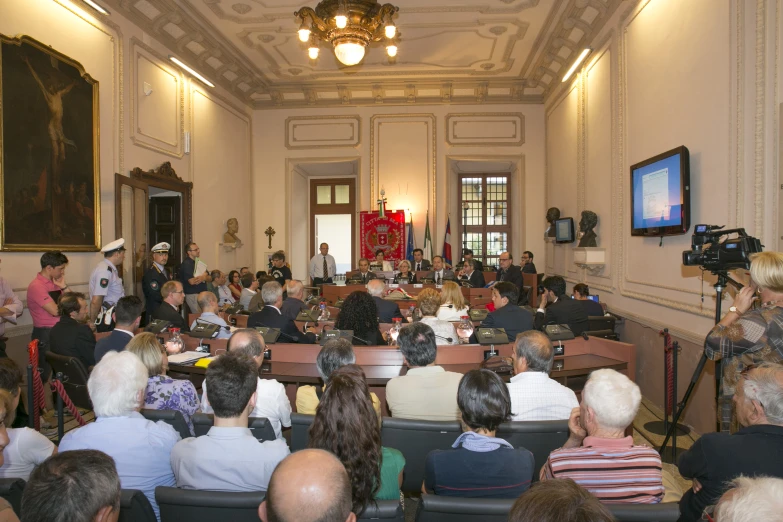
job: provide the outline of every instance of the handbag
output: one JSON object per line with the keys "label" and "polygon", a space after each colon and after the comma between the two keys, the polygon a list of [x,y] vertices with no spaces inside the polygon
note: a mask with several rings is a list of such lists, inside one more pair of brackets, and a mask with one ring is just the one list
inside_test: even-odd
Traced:
{"label": "handbag", "polygon": [[497,374],[511,374],[513,370],[513,364],[510,357],[498,356],[493,356],[481,362],[480,368],[490,370]]}

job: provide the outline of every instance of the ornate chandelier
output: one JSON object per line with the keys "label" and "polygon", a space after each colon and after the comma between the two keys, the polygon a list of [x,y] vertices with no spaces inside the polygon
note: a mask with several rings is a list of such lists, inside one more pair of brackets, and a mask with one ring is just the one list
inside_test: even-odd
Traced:
{"label": "ornate chandelier", "polygon": [[392,18],[398,12],[399,8],[390,4],[380,5],[377,0],[322,0],[315,8],[303,7],[294,15],[302,21],[298,32],[300,41],[309,44],[308,53],[311,59],[316,60],[319,54],[318,39],[333,45],[335,55],[340,62],[348,66],[356,65],[363,59],[367,46],[372,42],[376,42],[386,39],[386,49],[388,57],[394,57],[397,53],[396,39],[398,35]]}

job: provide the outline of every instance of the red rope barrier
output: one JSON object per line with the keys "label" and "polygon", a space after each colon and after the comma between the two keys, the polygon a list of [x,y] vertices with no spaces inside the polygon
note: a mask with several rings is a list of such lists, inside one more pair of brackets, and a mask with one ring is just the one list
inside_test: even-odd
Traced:
{"label": "red rope barrier", "polygon": [[45,410],[45,403],[43,383],[39,372],[38,355],[38,346],[39,342],[37,339],[31,341],[28,345],[28,350],[29,362],[33,367],[33,386],[34,392],[33,403],[34,411],[28,413],[33,416],[35,430],[40,431],[40,419],[39,415],[41,411]]}
{"label": "red rope barrier", "polygon": [[53,391],[57,392],[61,396],[63,401],[65,405],[71,413],[80,426],[86,425],[86,423],[80,415],[76,407],[71,400],[67,394],[61,381],[57,379],[53,379],[51,384]]}

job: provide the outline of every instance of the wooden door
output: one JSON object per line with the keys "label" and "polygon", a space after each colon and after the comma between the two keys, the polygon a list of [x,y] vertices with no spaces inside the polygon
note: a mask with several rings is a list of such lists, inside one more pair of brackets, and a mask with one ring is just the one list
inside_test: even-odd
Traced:
{"label": "wooden door", "polygon": [[127,251],[125,261],[118,269],[122,277],[126,295],[142,295],[140,286],[144,271],[149,264],[149,251],[152,245],[148,242],[147,229],[147,205],[149,188],[147,183],[116,173],[115,178],[115,238],[124,238]]}
{"label": "wooden door", "polygon": [[161,242],[168,242],[170,246],[168,261],[166,266],[171,270],[182,262],[183,251],[181,224],[181,197],[174,196],[172,197],[150,197],[149,202],[149,235],[151,246]]}
{"label": "wooden door", "polygon": [[[356,205],[356,185],[355,178],[324,179],[314,178],[310,180],[310,237],[309,246],[310,258],[318,253],[316,215],[350,215],[350,257],[347,261],[349,267],[355,266],[356,260],[355,243],[357,203]],[[338,265],[342,264],[335,255]],[[337,272],[341,273],[340,265]],[[343,267],[345,271],[351,269]]]}

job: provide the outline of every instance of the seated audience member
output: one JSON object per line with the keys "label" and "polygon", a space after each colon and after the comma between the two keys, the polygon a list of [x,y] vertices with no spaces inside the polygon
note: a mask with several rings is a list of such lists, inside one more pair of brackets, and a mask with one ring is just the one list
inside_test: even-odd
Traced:
{"label": "seated audience member", "polygon": [[436,318],[442,321],[459,321],[462,316],[468,316],[469,306],[463,295],[459,286],[454,282],[448,281],[444,283],[440,293],[440,303]]}
{"label": "seated audience member", "polygon": [[230,330],[225,320],[216,313],[219,309],[217,299],[213,293],[209,291],[198,294],[197,301],[202,311],[201,315],[194,320],[190,327],[191,332],[195,328],[198,323],[218,325],[222,327],[218,329],[217,339],[228,339],[231,335]]}
{"label": "seated audience member", "polygon": [[421,313],[421,322],[431,327],[436,337],[436,343],[442,345],[452,345],[459,344],[459,339],[453,324],[447,321],[437,319],[436,314],[440,311],[441,296],[439,292],[431,288],[426,288],[419,293],[417,297],[418,307]]}
{"label": "seated audience member", "polygon": [[456,278],[453,271],[445,267],[444,261],[442,256],[433,256],[432,265],[432,270],[423,279],[433,280],[436,285],[442,285],[445,280],[455,280]]}
{"label": "seated audience member", "polygon": [[[256,387],[256,397],[255,406],[250,416],[254,418],[268,418],[278,440],[282,437],[282,427],[291,427],[291,406],[283,385],[276,380],[257,378]],[[227,343],[228,354],[243,355],[252,358],[258,368],[263,362],[263,355],[265,347],[263,338],[257,330],[250,328],[236,330]],[[212,413],[213,409],[209,401],[207,380],[202,385],[202,396],[201,409],[203,413]]]}
{"label": "seated audience member", "polygon": [[[11,396],[4,389],[0,393],[0,466],[5,466],[4,450],[10,445],[9,436],[6,429],[5,418],[10,409],[11,403]],[[20,522],[7,500],[0,498],[0,522]]]}
{"label": "seated audience member", "polygon": [[514,374],[508,385],[512,406],[513,421],[535,421],[568,419],[574,409],[580,407],[574,391],[549,377],[554,361],[554,349],[548,337],[541,332],[530,330],[517,335],[512,355]]}
{"label": "seated audience member", "polygon": [[516,498],[530,487],[534,466],[534,454],[523,448],[515,448],[505,440],[494,436],[501,423],[511,420],[511,403],[507,388],[500,377],[490,370],[476,369],[466,373],[460,382],[457,399],[461,415],[460,419],[464,433],[460,435],[449,450],[434,450],[427,455],[425,463],[425,475],[422,492],[440,495],[476,498]]}
{"label": "seated audience member", "polygon": [[242,285],[240,280],[240,276],[239,271],[233,270],[228,273],[228,287],[231,292],[232,297],[234,298],[234,302],[238,302],[240,300],[241,296]]}
{"label": "seated audience member", "polygon": [[533,485],[529,491],[519,497],[512,507],[509,516],[509,522],[616,522],[615,518],[605,506],[585,489],[570,479],[561,479],[539,482]]}
{"label": "seated audience member", "polygon": [[375,258],[371,265],[372,268],[385,272],[389,272],[393,270],[392,263],[384,260],[385,254],[383,250],[380,249],[375,251]]}
{"label": "seated audience member", "polygon": [[535,328],[542,331],[547,324],[566,324],[576,336],[580,335],[589,328],[588,315],[584,306],[566,295],[566,282],[561,276],[551,276],[544,279],[542,283],[545,291],[541,298],[534,320]]}
{"label": "seated audience member", "polygon": [[604,312],[602,306],[597,302],[589,298],[590,294],[588,284],[580,283],[573,286],[572,296],[573,300],[577,302],[584,307],[588,317],[604,316]]}
{"label": "seated audience member", "polygon": [[175,280],[171,280],[164,284],[161,291],[163,302],[156,310],[153,316],[156,319],[166,320],[171,322],[171,328],[179,328],[182,333],[189,332],[189,328],[188,324],[180,312],[180,307],[185,301],[185,296],[182,283]]}
{"label": "seated audience member", "polygon": [[474,252],[470,249],[465,249],[463,252],[463,265],[465,261],[470,261],[473,265],[475,270],[479,272],[483,272],[484,267],[482,262],[474,258]]}
{"label": "seated audience member", "polygon": [[194,434],[194,428],[192,422],[192,416],[199,410],[199,400],[197,392],[192,382],[185,379],[173,379],[167,376],[168,360],[165,347],[159,343],[155,334],[144,332],[135,336],[127,346],[126,351],[131,352],[139,358],[147,369],[148,377],[144,402],[144,409],[161,410],[175,410],[181,412],[192,434]]}
{"label": "seated audience member", "polygon": [[373,297],[366,292],[360,291],[354,291],[346,297],[335,321],[334,328],[341,330],[352,330],[354,336],[352,344],[357,345],[384,345],[385,341],[380,331],[377,307]]}
{"label": "seated audience member", "polygon": [[524,251],[521,257],[521,272],[531,274],[537,274],[537,270],[533,261],[534,256],[532,252],[528,251]]}
{"label": "seated audience member", "polygon": [[417,281],[415,272],[411,272],[411,263],[407,260],[401,260],[398,264],[398,268],[399,272],[395,275],[393,280],[393,284],[415,284],[419,281]]}
{"label": "seated audience member", "polygon": [[265,500],[259,507],[259,516],[262,522],[356,522],[356,516],[352,511],[352,497],[351,482],[344,466],[333,454],[327,451],[312,449],[303,449],[285,458],[273,472]]}
{"label": "seated audience member", "polygon": [[222,284],[220,279],[222,274],[220,270],[215,269],[210,271],[209,275],[210,275],[211,280],[207,282],[207,290],[215,295],[216,299],[219,299],[218,287]]}
{"label": "seated audience member", "polygon": [[731,488],[723,494],[716,506],[708,506],[701,520],[708,520],[712,522],[749,522],[779,520],[783,509],[783,479],[760,476],[755,478],[740,476],[727,485]]}
{"label": "seated audience member", "polygon": [[285,254],[281,249],[272,255],[271,259],[272,263],[272,267],[269,274],[279,283],[281,287],[285,287],[288,281],[292,280],[292,274],[290,268],[286,264],[286,259]]}
{"label": "seated audience member", "polygon": [[352,364],[337,369],[330,378],[318,407],[309,432],[309,447],[330,451],[339,458],[347,470],[352,486],[353,512],[360,514],[374,500],[399,500],[405,460],[400,451],[381,446],[380,425],[372,404],[364,373],[360,366]]}
{"label": "seated audience member", "polygon": [[369,271],[370,263],[369,265],[369,260],[365,258],[361,258],[358,262],[358,272],[354,272],[349,278],[349,282],[356,284],[367,284],[371,280],[375,279],[376,277],[375,273]]}
{"label": "seated audience member", "polygon": [[367,285],[367,291],[374,301],[377,311],[378,321],[381,323],[392,323],[394,318],[403,318],[398,305],[396,301],[386,300],[382,297],[386,294],[386,285],[384,281],[378,279],[370,281]]}
{"label": "seated audience member", "polygon": [[60,316],[60,320],[52,329],[50,339],[50,351],[60,355],[74,357],[81,361],[86,370],[95,365],[94,354],[96,342],[94,333],[87,324],[89,317],[88,303],[83,293],[67,292],[61,296],[57,306]]}
{"label": "seated audience member", "polygon": [[652,447],[634,445],[633,436],[625,436],[625,430],[634,420],[641,401],[641,394],[638,386],[623,374],[611,369],[600,369],[591,373],[584,387],[581,406],[574,409],[569,420],[570,437],[562,448],[552,452],[541,470],[540,480],[570,478],[584,487],[604,503],[659,503],[663,497],[662,466],[660,456]]}
{"label": "seated audience member", "polygon": [[154,422],[146,420],[139,412],[143,405],[148,379],[148,370],[136,355],[126,352],[112,352],[106,354],[94,368],[88,382],[88,389],[96,418],[95,422],[68,432],[58,447],[61,453],[73,450],[94,449],[101,451],[113,458],[124,489],[140,489],[149,500],[158,519],[159,510],[155,497],[155,487],[160,486],[174,487],[175,481],[170,462],[171,450],[180,437],[174,428],[162,421]]}
{"label": "seated audience member", "polygon": [[118,520],[120,513],[121,480],[112,457],[100,451],[90,450],[81,450],[61,453],[48,459],[33,472],[25,487],[22,499],[22,522],[114,522]]}
{"label": "seated audience member", "polygon": [[252,274],[248,273],[241,277],[242,289],[239,304],[241,304],[245,310],[256,311],[257,309],[251,310],[251,301],[256,297],[259,286],[259,282],[255,279],[254,279]]}
{"label": "seated audience member", "polygon": [[22,369],[12,359],[5,357],[0,357],[0,390],[8,391],[16,405],[15,410],[15,419],[13,423],[6,426],[10,427],[27,427],[28,416],[24,405],[21,401],[21,387],[23,383]]}
{"label": "seated audience member", "polygon": [[300,311],[308,308],[303,301],[304,293],[304,286],[302,282],[298,280],[290,280],[286,286],[287,298],[284,300],[280,309],[282,315],[285,317],[295,321]]}
{"label": "seated audience member", "polygon": [[[308,415],[314,415],[328,381],[333,372],[339,368],[351,364],[355,364],[355,354],[351,343],[344,338],[330,340],[326,342],[317,356],[316,365],[319,375],[325,386],[301,386],[297,389],[296,400],[297,413]],[[381,419],[380,401],[374,393],[370,393],[372,403],[377,415]]]}
{"label": "seated audience member", "polygon": [[[13,397],[7,390],[1,389],[0,394],[0,405],[5,415],[0,432],[5,431],[7,439],[2,450],[2,461],[0,465],[0,478],[20,478],[27,481],[32,471],[49,457],[57,452],[57,448],[48,438],[37,431],[26,427],[14,428],[5,428],[13,425],[20,396]],[[2,511],[0,511],[0,522],[2,519]]]}
{"label": "seated audience member", "polygon": [[[250,304],[248,310],[251,312],[259,311],[264,307],[264,303],[262,293],[259,291],[257,289],[255,294],[250,301]],[[263,275],[256,279],[259,290],[262,286],[268,282],[276,282],[275,278],[270,275]],[[287,289],[283,288],[283,303],[286,299],[286,290]]]}
{"label": "seated audience member", "polygon": [[240,278],[245,275],[248,274],[252,273],[251,272],[249,268],[249,267],[244,266],[246,267],[241,267],[239,272]]}
{"label": "seated audience member", "polygon": [[518,291],[520,293],[523,285],[523,278],[521,268],[518,266],[513,264],[513,256],[508,252],[502,252],[498,259],[499,265],[496,274],[496,282],[509,282],[515,285]]}
{"label": "seated audience member", "polygon": [[680,501],[681,521],[686,522],[699,520],[702,512],[706,506],[717,503],[718,498],[727,490],[729,482],[741,475],[777,477],[783,479],[783,382],[783,365],[766,363],[743,372],[736,386],[733,400],[737,419],[742,428],[734,434],[720,432],[703,434],[679,460],[679,472],[685,478],[693,479],[693,488],[687,491]]}
{"label": "seated audience member", "polygon": [[388,381],[386,389],[387,406],[394,417],[423,420],[454,420],[458,418],[457,392],[462,375],[455,372],[447,372],[440,366],[435,365],[437,346],[435,335],[431,327],[421,322],[417,322],[401,328],[397,341],[408,370],[404,376],[395,377]]}
{"label": "seated audience member", "polygon": [[183,439],[174,446],[170,457],[178,488],[221,491],[266,491],[272,473],[277,465],[290,453],[286,442],[281,439],[259,442],[248,428],[248,419],[255,406],[258,375],[258,366],[252,358],[246,355],[229,353],[219,357],[208,366],[205,379],[209,386],[210,401],[214,414],[214,424],[205,436]]}
{"label": "seated audience member", "polygon": [[[491,291],[492,301],[495,308],[480,324],[480,328],[504,328],[509,343],[513,342],[519,333],[533,329],[533,319],[530,313],[516,304],[518,299],[519,292],[517,287],[512,283],[505,281],[494,284]],[[475,332],[470,338],[470,343],[478,343],[477,337]]]}
{"label": "seated audience member", "polygon": [[123,350],[133,337],[135,332],[139,327],[143,305],[139,297],[133,296],[126,296],[118,300],[113,313],[116,325],[111,333],[97,341],[95,348],[95,363],[100,362],[103,356],[110,351],[118,352]]}
{"label": "seated audience member", "polygon": [[275,281],[270,281],[264,284],[260,292],[265,306],[260,310],[253,313],[248,319],[248,328],[263,327],[275,328],[280,330],[281,336],[281,342],[290,343],[315,344],[316,340],[313,327],[308,327],[308,333],[303,333],[297,328],[293,320],[282,315],[281,309],[283,302],[283,291],[281,286]]}
{"label": "seated audience member", "polygon": [[221,308],[235,304],[237,300],[234,296],[228,284],[228,279],[226,274],[217,270],[216,271],[219,277],[215,278],[213,277],[212,283],[215,287],[218,304]]}
{"label": "seated audience member", "polygon": [[468,260],[463,261],[462,269],[457,273],[459,281],[469,283],[472,288],[482,288],[486,285],[483,273],[477,269],[475,265],[479,261]]}

